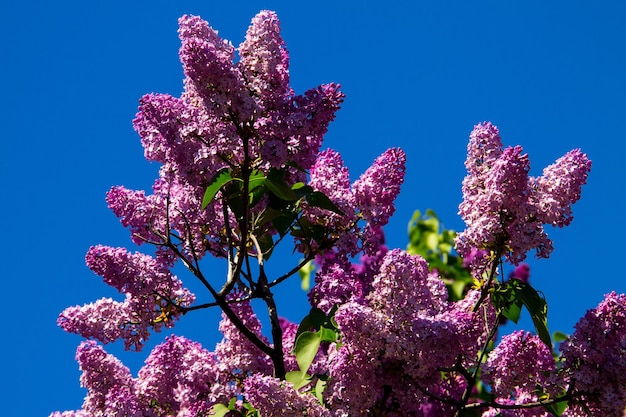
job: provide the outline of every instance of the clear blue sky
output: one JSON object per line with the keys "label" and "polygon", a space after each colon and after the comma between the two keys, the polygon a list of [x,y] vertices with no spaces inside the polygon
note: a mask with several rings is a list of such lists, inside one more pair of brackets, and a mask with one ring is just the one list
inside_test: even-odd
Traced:
{"label": "clear blue sky", "polygon": [[[577,319],[612,289],[626,293],[621,236],[626,227],[624,218],[626,79],[626,7],[622,1],[492,1],[488,2],[446,1],[202,1],[73,1],[57,2],[39,1],[5,1],[0,4],[0,33],[3,71],[1,183],[4,234],[1,243],[4,329],[0,346],[3,401],[0,415],[46,416],[52,411],[80,408],[84,394],[73,354],[81,338],[63,332],[54,324],[58,313],[68,306],[116,295],[84,266],[84,255],[91,244],[128,245],[128,233],[106,207],[103,195],[114,184],[141,189],[150,187],[158,167],[146,162],[131,123],[140,97],[149,92],[181,93],[182,73],[178,60],[177,18],[184,13],[200,15],[238,46],[252,17],[261,9],[277,10],[291,57],[291,79],[297,93],[324,82],[340,82],[348,98],[329,132],[325,146],[341,151],[355,179],[386,147],[401,146],[408,154],[407,175],[396,214],[386,230],[390,247],[406,246],[406,224],[414,209],[434,208],[450,229],[464,227],[457,215],[467,137],[475,123],[488,120],[499,126],[506,145],[521,144],[530,155],[534,175],[573,147],[581,147],[595,163],[582,199],[574,208],[575,222],[565,230],[548,230],[556,245],[552,259],[532,262],[532,283],[546,294],[550,306],[549,329],[570,332]],[[175,332],[198,340],[211,350],[217,340],[215,312],[203,312],[182,321]],[[304,297],[293,284],[280,312],[295,321],[304,315]],[[124,353],[119,345],[107,346],[136,372],[148,353]],[[223,265],[215,264],[215,275],[224,276]],[[163,339],[155,334],[150,346]]]}

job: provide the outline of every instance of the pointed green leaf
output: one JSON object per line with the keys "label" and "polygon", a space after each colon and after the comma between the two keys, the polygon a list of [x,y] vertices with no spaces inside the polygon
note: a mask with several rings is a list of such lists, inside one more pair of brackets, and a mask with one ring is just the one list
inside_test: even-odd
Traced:
{"label": "pointed green leaf", "polygon": [[302,333],[311,329],[319,330],[328,320],[327,316],[321,309],[317,308],[312,308],[307,316],[303,318],[297,330],[296,337]]}
{"label": "pointed green leaf", "polygon": [[294,192],[285,182],[283,176],[283,172],[278,170],[270,170],[264,182],[269,191],[281,200],[288,201],[296,201],[298,198]]}
{"label": "pointed green leaf", "polygon": [[546,410],[551,414],[554,416],[559,417],[563,414],[568,405],[568,401],[560,401],[560,402],[552,404],[545,406]]}
{"label": "pointed green leaf", "polygon": [[277,197],[282,200],[287,201],[294,201],[298,199],[297,195],[289,188],[280,183],[273,181],[266,177],[265,182],[265,186]]}
{"label": "pointed green leaf", "polygon": [[257,170],[256,170],[251,173],[251,174],[249,178],[249,190],[251,190],[255,188],[255,187],[262,186],[264,182],[266,177],[265,176],[261,171]]}
{"label": "pointed green leaf", "polygon": [[463,298],[464,292],[466,285],[467,284],[463,281],[459,280],[454,280],[451,285],[451,289],[453,294],[454,294],[455,298],[459,300]]}
{"label": "pointed green leaf", "polygon": [[215,197],[218,191],[226,184],[233,180],[230,169],[225,168],[217,172],[211,180],[209,185],[206,190],[202,201],[202,209],[204,210],[210,203]]}
{"label": "pointed green leaf", "polygon": [[270,258],[274,245],[273,239],[271,235],[267,234],[266,234],[259,236],[257,239],[265,260],[267,260]]}
{"label": "pointed green leaf", "polygon": [[521,304],[517,303],[512,303],[512,304],[507,307],[507,308],[503,310],[502,314],[508,319],[512,321],[517,324],[519,320],[521,313]]}
{"label": "pointed green leaf", "polygon": [[307,195],[306,199],[309,205],[331,211],[340,215],[345,215],[324,193],[318,191],[314,191]]}
{"label": "pointed green leaf", "polygon": [[314,390],[314,394],[320,403],[324,404],[323,392],[325,389],[327,384],[327,380],[324,378],[318,378]]}
{"label": "pointed green leaf", "polygon": [[291,371],[286,373],[285,378],[286,381],[295,385],[299,384],[302,380],[302,373],[299,371]]}
{"label": "pointed green leaf", "polygon": [[435,232],[428,232],[424,235],[426,236],[425,242],[428,249],[432,251],[436,251],[437,248],[439,243],[439,235]]}
{"label": "pointed green leaf", "polygon": [[248,188],[250,207],[255,207],[262,198],[266,193],[265,181],[265,177],[261,171],[256,170],[251,174],[249,179]]}
{"label": "pointed green leaf", "polygon": [[307,373],[319,349],[321,341],[320,332],[314,332],[306,331],[297,336],[294,346],[294,350],[299,368],[303,375]]}
{"label": "pointed green leaf", "polygon": [[337,341],[338,337],[337,331],[334,330],[326,327],[321,327],[318,333],[320,333],[320,341],[323,342],[333,342]]}
{"label": "pointed green leaf", "polygon": [[294,192],[299,198],[308,196],[309,195],[314,192],[314,189],[310,186],[304,184],[304,183],[300,182],[295,184],[290,188],[294,191]]}
{"label": "pointed green leaf", "polygon": [[547,326],[547,304],[545,299],[530,285],[517,280],[516,280],[516,293],[521,301],[528,310],[530,314],[538,335],[543,342],[552,350],[552,343]]}

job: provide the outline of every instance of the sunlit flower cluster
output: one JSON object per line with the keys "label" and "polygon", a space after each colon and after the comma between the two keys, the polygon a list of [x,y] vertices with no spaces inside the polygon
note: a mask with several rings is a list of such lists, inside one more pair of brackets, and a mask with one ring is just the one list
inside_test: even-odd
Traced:
{"label": "sunlit flower cluster", "polygon": [[529,177],[530,163],[528,157],[519,146],[503,148],[498,129],[490,123],[476,125],[470,136],[467,159],[465,163],[468,173],[463,182],[463,201],[459,207],[459,212],[468,228],[457,236],[457,249],[464,256],[474,249],[490,250],[516,264],[524,260],[530,250],[536,250],[537,257],[548,258],[553,249],[552,243],[544,230],[544,224],[563,226],[572,221],[571,205],[579,199],[581,187],[586,183],[587,175],[591,167],[591,161],[579,150],[572,151],[544,170],[542,177]]}

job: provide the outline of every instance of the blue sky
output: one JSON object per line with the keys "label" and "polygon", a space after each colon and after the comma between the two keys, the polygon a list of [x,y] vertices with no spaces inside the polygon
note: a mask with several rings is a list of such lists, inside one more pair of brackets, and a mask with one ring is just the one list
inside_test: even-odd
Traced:
{"label": "blue sky", "polygon": [[[84,395],[73,353],[81,339],[57,329],[55,319],[65,307],[116,295],[84,266],[84,254],[92,244],[129,245],[128,233],[104,204],[104,193],[115,184],[143,190],[150,187],[159,167],[144,161],[139,139],[130,125],[140,97],[147,92],[181,93],[182,73],[178,60],[177,18],[185,12],[202,16],[237,46],[242,40],[251,18],[261,9],[277,10],[291,57],[291,83],[298,93],[321,83],[340,82],[348,98],[328,133],[325,145],[341,152],[355,180],[386,147],[401,146],[408,154],[407,175],[395,216],[386,229],[390,247],[406,246],[406,225],[414,209],[434,208],[447,227],[459,230],[464,226],[457,214],[467,138],[474,124],[488,119],[499,126],[505,145],[521,144],[529,154],[534,175],[572,148],[579,147],[590,156],[594,165],[581,201],[574,206],[574,223],[564,230],[548,230],[556,245],[551,260],[531,261],[531,282],[546,295],[550,305],[549,328],[568,332],[586,309],[594,307],[610,289],[626,293],[620,235],[626,228],[624,217],[626,80],[626,9],[622,2],[540,1],[399,1],[393,2],[335,1],[214,1],[50,2],[34,1],[0,3],[3,78],[1,183],[4,230],[0,253],[2,263],[4,328],[1,347],[4,402],[1,414],[44,416],[55,410],[79,409]],[[217,312],[201,312],[180,322],[175,332],[198,340],[211,350],[217,340]],[[295,321],[305,314],[304,296],[295,281],[283,288],[281,313]],[[128,353],[117,345],[107,346],[136,372],[148,353]],[[223,265],[214,263],[215,274],[223,276]],[[162,340],[162,335],[154,335],[150,347]]]}

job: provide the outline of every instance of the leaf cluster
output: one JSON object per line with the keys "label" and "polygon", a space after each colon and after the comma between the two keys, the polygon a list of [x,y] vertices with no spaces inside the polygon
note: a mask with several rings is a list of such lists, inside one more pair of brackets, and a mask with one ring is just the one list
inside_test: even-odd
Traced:
{"label": "leaf cluster", "polygon": [[286,170],[272,168],[266,174],[259,170],[252,170],[248,176],[229,168],[224,168],[215,174],[205,192],[202,203],[202,208],[206,209],[216,198],[220,192],[224,201],[238,220],[243,220],[250,210],[254,209],[261,201],[267,201],[265,207],[252,217],[252,226],[251,230],[257,238],[265,259],[269,258],[277,242],[273,237],[275,231],[281,239],[288,233],[302,241],[308,242],[313,241],[320,245],[328,238],[328,232],[324,226],[313,222],[303,216],[304,202],[309,207],[315,207],[340,215],[344,214],[324,193],[315,190],[310,186],[300,182],[290,185],[285,180]]}
{"label": "leaf cluster", "polygon": [[473,279],[468,271],[464,266],[461,258],[454,252],[454,243],[457,233],[453,230],[443,228],[441,223],[435,212],[431,209],[427,209],[423,216],[420,210],[415,211],[408,225],[409,242],[407,248],[407,253],[420,255],[428,262],[430,270],[436,270],[447,285],[450,301],[457,301],[462,299],[473,283]]}

